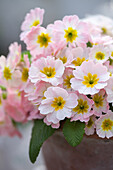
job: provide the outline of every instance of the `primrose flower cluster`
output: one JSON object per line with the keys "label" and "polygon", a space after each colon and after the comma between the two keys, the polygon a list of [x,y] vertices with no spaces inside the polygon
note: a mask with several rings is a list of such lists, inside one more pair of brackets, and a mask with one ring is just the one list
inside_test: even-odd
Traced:
{"label": "primrose flower cluster", "polygon": [[71,122],[76,121],[85,122],[85,133],[90,136],[96,132],[98,136],[103,138],[105,137],[109,138],[113,136],[113,109],[112,105],[113,101],[113,21],[109,18],[99,15],[95,16],[91,16],[81,20],[76,15],[66,16],[61,20],[58,20],[44,28],[42,25],[43,21],[44,9],[36,8],[30,11],[26,16],[21,27],[22,32],[20,38],[26,45],[26,47],[29,52],[21,52],[21,46],[16,42],[10,45],[8,57],[0,56],[0,134],[6,134],[11,136],[20,134],[15,125],[15,122],[19,122],[24,123],[30,120],[38,119],[42,119],[46,124],[51,126],[56,129],[60,128],[61,122],[66,119],[70,119]]}

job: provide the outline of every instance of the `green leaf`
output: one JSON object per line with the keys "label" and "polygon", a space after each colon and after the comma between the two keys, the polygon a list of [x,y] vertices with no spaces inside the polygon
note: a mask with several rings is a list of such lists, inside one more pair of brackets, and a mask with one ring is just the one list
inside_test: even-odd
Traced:
{"label": "green leaf", "polygon": [[2,86],[1,84],[0,87],[2,91],[6,91],[7,90],[6,87]]}
{"label": "green leaf", "polygon": [[63,129],[63,133],[65,138],[70,145],[74,147],[81,143],[83,136],[84,132],[85,124],[84,122],[76,121],[71,122],[69,121],[71,120],[67,119],[64,125]]}
{"label": "green leaf", "polygon": [[41,147],[45,140],[49,138],[55,131],[56,130],[51,127],[52,126],[48,126],[42,121],[44,120],[35,120],[34,122],[34,126],[33,126],[31,139],[30,143],[29,152],[29,156],[32,163],[35,163],[37,157],[39,153]]}
{"label": "green leaf", "polygon": [[31,60],[32,56],[29,51],[23,51],[21,57],[21,61],[24,61],[24,55],[27,54],[29,59],[30,64],[31,64]]}

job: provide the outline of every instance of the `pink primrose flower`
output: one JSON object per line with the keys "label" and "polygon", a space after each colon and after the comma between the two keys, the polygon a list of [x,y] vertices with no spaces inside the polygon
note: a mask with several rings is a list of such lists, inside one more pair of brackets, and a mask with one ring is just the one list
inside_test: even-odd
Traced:
{"label": "pink primrose flower", "polygon": [[73,115],[72,116],[71,121],[74,121],[79,120],[83,122],[84,120],[85,122],[89,121],[90,116],[94,114],[93,113],[91,110],[93,103],[93,101],[86,96],[84,95],[78,94],[78,105],[74,108],[72,110]]}
{"label": "pink primrose flower", "polygon": [[9,53],[7,58],[8,62],[7,60],[8,64],[9,65],[11,66],[9,67],[15,68],[17,66],[21,59],[21,45],[20,45],[16,42],[12,43],[9,47]]}
{"label": "pink primrose flower", "polygon": [[108,48],[103,46],[104,45],[97,45],[93,46],[93,47],[90,51],[89,55],[90,59],[91,59],[95,62],[100,63],[105,63],[105,61],[107,61],[109,59],[110,53]]}
{"label": "pink primrose flower", "polygon": [[16,128],[13,124],[11,119],[7,114],[2,122],[0,122],[0,135],[3,136],[8,136],[12,137],[17,136],[21,138],[23,136],[21,134]]}
{"label": "pink primrose flower", "polygon": [[0,67],[1,77],[1,81],[3,85],[9,87],[7,86],[11,87],[18,86],[18,82],[19,84],[18,79],[20,78],[21,74],[19,70],[15,70],[15,66],[13,64],[13,68],[11,62],[9,62],[9,59],[6,59],[5,56],[1,56],[0,59]]}
{"label": "pink primrose flower", "polygon": [[106,137],[107,138],[113,137],[113,113],[110,111],[109,111],[104,115],[102,115],[98,120],[97,119],[95,123],[96,125],[96,132],[99,137],[104,138]]}
{"label": "pink primrose flower", "polygon": [[55,41],[57,42],[61,41],[63,44],[65,41],[65,44],[69,43],[71,44],[76,43],[78,45],[85,44],[88,40],[88,34],[86,34],[87,30],[87,24],[84,22],[79,20],[78,16],[74,15],[72,16],[65,16],[62,21],[59,20],[54,22],[54,25],[51,24],[49,27],[49,29],[53,30],[52,33],[53,31],[53,36]]}
{"label": "pink primrose flower", "polygon": [[107,100],[109,103],[113,103],[113,76],[111,76],[108,82],[106,87],[105,88],[107,95]]}
{"label": "pink primrose flower", "polygon": [[64,89],[66,89],[68,91],[72,91],[72,89],[70,81],[74,76],[73,73],[73,69],[71,68],[66,68],[63,75],[63,85]]}
{"label": "pink primrose flower", "polygon": [[65,67],[68,67],[71,63],[73,59],[72,49],[67,47],[64,48],[58,52],[56,56],[55,57],[60,59],[63,63]]}
{"label": "pink primrose flower", "polygon": [[32,29],[27,35],[25,39],[26,39],[25,42],[27,46],[27,49],[30,50],[31,56],[32,54],[34,58],[38,55],[42,55],[40,54],[47,55],[51,55],[53,51],[52,45],[52,41],[53,41],[51,36],[47,29],[46,29],[42,27],[38,27],[34,28],[34,26]]}
{"label": "pink primrose flower", "polygon": [[50,83],[55,86],[57,86],[57,85],[62,83],[63,81],[62,74],[63,76],[64,70],[64,66],[61,60],[57,59],[56,61],[54,57],[48,56],[47,58],[43,58],[36,60],[38,61],[33,62],[30,68],[29,75],[29,80],[30,78],[31,82],[36,83],[42,80],[43,81]]}
{"label": "pink primrose flower", "polygon": [[66,117],[69,118],[71,117],[72,113],[72,108],[76,107],[77,105],[77,95],[74,93],[68,93],[65,89],[58,87],[49,87],[45,93],[44,94],[44,95],[46,99],[42,100],[41,105],[40,103],[39,109],[41,114],[46,116],[47,123],[48,122],[55,124],[59,123],[60,120],[64,120]]}
{"label": "pink primrose flower", "polygon": [[101,15],[93,15],[95,16],[92,15],[90,16],[88,16],[85,20],[86,22],[94,24],[96,26],[101,29],[101,33],[104,35],[105,34],[112,36],[113,36],[113,20],[111,18]]}
{"label": "pink primrose flower", "polygon": [[21,40],[24,40],[25,37],[29,32],[32,28],[32,27],[36,27],[42,24],[43,22],[44,9],[36,8],[34,9],[32,9],[29,14],[28,12],[27,15],[26,14],[25,19],[21,26],[21,30],[23,31],[20,36]]}
{"label": "pink primrose flower", "polygon": [[91,116],[88,122],[86,122],[85,130],[85,134],[88,135],[93,135],[95,131],[95,125],[96,117],[95,116]]}
{"label": "pink primrose flower", "polygon": [[107,98],[105,97],[107,97],[105,93],[106,93],[104,89],[103,89],[101,90],[100,91],[100,92],[95,94],[95,95],[92,96],[92,100],[94,101],[93,110],[94,115],[99,116],[103,115],[102,114],[102,112],[106,112],[105,113],[109,110],[109,103],[107,102]]}
{"label": "pink primrose flower", "polygon": [[84,61],[81,66],[77,67],[76,70],[73,71],[74,76],[75,77],[70,80],[71,84],[72,83],[71,85],[73,89],[78,91],[79,93],[87,95],[90,94],[92,95],[99,92],[100,89],[103,89],[106,85],[107,87],[107,82],[109,79],[110,78],[109,74],[110,74],[107,70],[106,66],[105,66],[100,63],[95,63],[91,60],[88,61]]}
{"label": "pink primrose flower", "polygon": [[[18,122],[24,122],[26,121],[26,117],[28,112],[28,106],[27,104],[27,108],[25,104],[27,103],[23,102],[22,95],[23,94],[15,90],[10,89],[6,89],[8,90],[7,97],[4,104],[5,112],[14,120]],[[30,103],[29,106],[30,108]]]}
{"label": "pink primrose flower", "polygon": [[89,48],[75,47],[77,48],[73,48],[72,51],[73,55],[73,59],[70,65],[69,66],[69,67],[74,68],[78,67],[79,66],[85,61],[89,59]]}

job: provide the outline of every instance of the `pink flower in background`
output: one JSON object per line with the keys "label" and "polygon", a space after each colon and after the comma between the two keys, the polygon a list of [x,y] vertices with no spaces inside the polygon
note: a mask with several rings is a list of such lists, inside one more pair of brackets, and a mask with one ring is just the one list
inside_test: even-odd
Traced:
{"label": "pink flower in background", "polygon": [[21,45],[20,45],[16,42],[12,43],[9,47],[9,53],[7,58],[9,59],[7,59],[10,66],[15,67],[18,65],[21,59]]}
{"label": "pink flower in background", "polygon": [[100,30],[102,29],[92,23],[87,21],[87,18],[85,18],[81,20],[84,21],[86,23],[87,23],[88,30],[90,37],[89,35],[89,40],[93,35],[93,37],[99,35],[97,36],[101,36],[101,32],[103,32]]}
{"label": "pink flower in background", "polygon": [[113,113],[110,111],[108,111],[107,114],[103,115],[97,120],[96,119],[95,125],[96,123],[96,132],[99,137],[103,138],[107,137],[108,138],[113,137]]}
{"label": "pink flower in background", "polygon": [[91,23],[101,29],[101,32],[103,35],[106,34],[113,36],[113,20],[111,18],[101,15],[96,15],[92,16],[94,15],[89,15],[84,21],[88,22],[86,23]]}
{"label": "pink flower in background", "polygon": [[36,85],[29,80],[27,83],[25,89],[24,87],[25,97],[27,97],[29,101],[33,101],[33,100],[37,99],[37,94],[35,94],[36,89]]}
{"label": "pink flower in background", "polygon": [[110,77],[111,76],[113,75],[113,61],[110,57],[109,60],[104,63],[104,64],[107,68],[110,73]]}
{"label": "pink flower in background", "polygon": [[63,63],[65,67],[67,66],[68,67],[71,63],[73,59],[72,49],[67,47],[66,47],[61,50],[59,50],[59,51],[55,57],[60,59]]}
{"label": "pink flower in background", "polygon": [[[4,91],[1,91],[1,88],[0,90],[0,135],[4,136],[8,136],[12,137],[16,135],[19,137],[21,137],[21,134],[20,133],[13,124],[12,120],[8,114],[7,116],[7,113],[5,109],[5,104],[7,96],[5,89]],[[15,113],[16,115],[16,112]]]}
{"label": "pink flower in background", "polygon": [[51,24],[49,27],[49,29],[53,30],[54,35],[53,33],[54,40],[57,42],[58,41],[65,42],[65,44],[70,43],[76,43],[78,45],[85,44],[88,40],[88,34],[86,34],[87,30],[87,24],[79,20],[78,16],[74,15],[70,16],[65,16],[62,21],[59,20],[54,22],[54,25]]}
{"label": "pink flower in background", "polygon": [[46,29],[42,27],[38,27],[34,28],[34,26],[31,31],[27,34],[25,42],[27,46],[27,49],[30,50],[31,56],[32,54],[35,58],[38,55],[42,54],[45,55],[51,55],[53,51],[52,46],[52,38],[50,34],[47,29]]}
{"label": "pink flower in background", "polygon": [[62,83],[63,81],[62,76],[64,72],[64,66],[61,60],[57,59],[56,61],[55,58],[51,56],[46,57],[48,58],[43,58],[36,60],[38,61],[33,62],[30,68],[29,75],[29,80],[30,78],[31,82],[36,83],[42,80],[43,81],[50,83],[55,86],[57,86],[57,85]]}
{"label": "pink flower in background", "polygon": [[26,120],[27,114],[30,109],[29,108],[31,107],[29,102],[26,108],[26,103],[25,98],[23,101],[22,95],[23,94],[18,91],[10,89],[7,89],[8,91],[7,97],[4,104],[5,112],[12,118],[17,122],[25,122]]}
{"label": "pink flower in background", "polygon": [[107,35],[103,36],[97,34],[96,36],[92,36],[90,40],[92,45],[101,45],[108,46],[112,44],[113,44],[113,38]]}
{"label": "pink flower in background", "polygon": [[0,92],[1,93],[0,96],[0,122],[3,122],[5,118],[6,112],[5,114],[4,104],[3,100],[4,101],[2,98],[2,92]]}
{"label": "pink flower in background", "polygon": [[35,84],[34,84],[29,81],[27,85],[24,90],[26,94],[25,96],[27,97],[29,101],[30,101],[36,105],[39,105],[41,102],[45,97],[44,98],[44,93],[47,89],[50,85],[51,87],[51,85],[52,84],[41,81],[39,83]]}
{"label": "pink flower in background", "polygon": [[95,116],[91,116],[88,122],[86,122],[85,131],[86,135],[93,135],[95,131],[95,121],[97,120]]}
{"label": "pink flower in background", "polygon": [[[108,46],[112,44],[113,44],[113,38],[109,36],[105,35],[107,36],[101,36],[103,37],[99,38],[99,40],[97,38],[97,41],[98,45],[100,43],[101,44],[106,45],[104,46]],[[101,42],[100,40],[101,38]],[[99,41],[99,43],[98,43],[98,41]]]}
{"label": "pink flower in background", "polygon": [[[7,58],[6,60],[6,57],[2,55],[1,57],[0,55],[0,68],[2,72],[4,72],[4,68],[8,68],[11,73],[12,70],[13,72],[15,68],[14,64],[12,68],[12,62],[11,64]],[[8,79],[8,74],[6,78],[4,73],[4,78]],[[7,70],[7,72],[8,72],[8,71]],[[10,77],[10,76],[9,75],[9,77]]]}
{"label": "pink flower in background", "polygon": [[11,44],[9,48],[9,53],[7,58],[4,57],[6,56],[1,56],[0,59],[0,64],[1,68],[0,69],[2,74],[1,79],[2,77],[2,81],[5,86],[10,86],[8,87],[19,89],[17,90],[24,88],[25,84],[25,83],[27,80],[28,76],[28,72],[30,64],[29,62],[28,55],[23,55],[23,60],[20,59],[22,59],[21,54],[21,45],[17,45],[19,44],[15,42],[16,43]]}
{"label": "pink flower in background", "polygon": [[[12,55],[10,54],[6,60],[5,56],[1,56],[0,59],[0,64],[1,68],[0,66],[1,76],[1,80],[4,85],[4,86],[17,89],[17,90],[21,90],[22,91],[26,85],[26,83],[28,79],[28,75],[30,64],[28,57],[28,55],[23,55],[23,60],[21,60],[21,54],[18,54],[20,55],[16,57]],[[18,60],[15,58],[17,58],[20,57]]]}
{"label": "pink flower in background", "polygon": [[[59,56],[60,53],[62,54],[63,51],[65,52],[65,50],[64,49],[67,49],[67,47],[65,46],[65,42],[64,43],[60,41],[56,42],[54,40],[52,44],[52,49],[53,51],[52,51],[52,55],[57,57],[57,55]],[[52,34],[52,33],[51,33]],[[69,49],[69,48],[68,48]],[[68,51],[69,51],[69,50]],[[68,58],[69,59],[69,58]]]}
{"label": "pink flower in background", "polygon": [[77,102],[78,100],[78,105],[74,108],[72,110],[72,114],[73,112],[72,116],[71,121],[74,121],[79,120],[83,122],[84,120],[85,122],[89,121],[90,116],[94,114],[93,113],[91,110],[93,103],[93,101],[84,95],[78,94],[78,98]]}
{"label": "pink flower in background", "polygon": [[39,112],[37,105],[33,105],[31,112],[30,110],[28,117],[27,115],[27,119],[28,121],[36,119],[42,119],[46,116],[40,114],[40,110]]}
{"label": "pink flower in background", "polygon": [[107,61],[109,59],[110,53],[108,48],[103,46],[104,45],[97,45],[93,46],[93,47],[90,52],[89,54],[90,58],[91,59],[95,62],[100,63],[105,63],[105,61]]}
{"label": "pink flower in background", "polygon": [[30,13],[27,13],[26,17],[25,15],[25,19],[21,26],[21,30],[23,31],[20,36],[21,40],[25,40],[24,39],[28,33],[32,28],[32,27],[36,27],[42,24],[43,22],[44,9],[37,8],[30,10]]}
{"label": "pink flower in background", "polygon": [[75,47],[77,48],[74,48],[72,49],[73,59],[70,65],[68,66],[72,68],[76,68],[76,67],[81,65],[84,61],[89,60],[89,48]]}
{"label": "pink flower in background", "polygon": [[81,66],[76,68],[77,69],[73,71],[74,76],[75,77],[71,79],[71,81],[72,85],[71,85],[73,89],[78,91],[79,93],[87,95],[87,94],[91,94],[92,95],[99,92],[99,90],[105,87],[106,85],[107,87],[107,81],[108,81],[110,77],[109,74],[110,74],[107,70],[107,68],[100,63],[95,63],[91,60],[88,61],[84,61]]}
{"label": "pink flower in background", "polygon": [[99,116],[101,116],[103,111],[105,114],[109,109],[109,103],[107,101],[107,97],[105,93],[106,93],[105,90],[100,90],[100,92],[95,94],[95,95],[92,96],[92,100],[94,101],[93,110],[94,115]]}
{"label": "pink flower in background", "polygon": [[18,86],[18,82],[19,84],[18,79],[20,78],[21,74],[19,70],[15,70],[15,66],[14,64],[12,68],[12,65],[9,59],[6,59],[5,56],[1,56],[0,59],[0,65],[1,79],[3,85],[6,86],[15,87],[13,86]]}
{"label": "pink flower in background", "polygon": [[35,100],[34,102],[33,100],[34,104],[38,105],[42,103],[41,102],[44,98],[45,100],[45,98],[44,94],[48,87],[52,86],[51,85],[50,83],[45,83],[47,82],[40,81],[36,86],[35,96],[37,96],[37,98]]}
{"label": "pink flower in background", "polygon": [[26,86],[28,81],[29,74],[30,62],[27,54],[24,54],[23,57],[22,61],[20,62],[16,68],[16,70],[20,72],[20,77],[18,77],[18,84],[17,82],[18,86],[18,90],[22,91],[22,89],[23,91]]}
{"label": "pink flower in background", "polygon": [[15,136],[22,137],[20,132],[19,132],[13,124],[11,119],[7,114],[2,122],[0,122],[0,135],[3,136],[7,136],[14,137]]}
{"label": "pink flower in background", "polygon": [[105,88],[107,95],[107,100],[109,103],[113,103],[113,76],[111,76],[106,87]]}
{"label": "pink flower in background", "polygon": [[113,59],[113,44],[112,44],[108,46],[110,53],[110,58]]}
{"label": "pink flower in background", "polygon": [[42,100],[41,105],[40,103],[39,109],[41,114],[46,116],[47,123],[48,122],[55,124],[59,123],[60,120],[64,120],[66,117],[69,118],[71,117],[72,113],[72,108],[76,107],[77,105],[77,95],[73,93],[69,93],[65,90],[63,88],[57,87],[49,87],[45,93],[44,94],[44,95],[46,99]]}
{"label": "pink flower in background", "polygon": [[39,110],[38,109],[39,106],[37,105],[34,104],[36,103],[32,103],[34,102],[28,100],[28,96],[27,98],[24,92],[22,92],[21,95],[21,105],[23,110],[23,114],[27,115],[26,116],[25,122],[30,121],[28,120],[39,119],[43,119],[44,117],[45,116],[41,115]]}
{"label": "pink flower in background", "polygon": [[70,82],[73,77],[74,77],[73,73],[73,69],[71,68],[66,68],[63,75],[63,85],[64,89],[66,89],[68,91],[72,91],[71,84],[71,82]]}

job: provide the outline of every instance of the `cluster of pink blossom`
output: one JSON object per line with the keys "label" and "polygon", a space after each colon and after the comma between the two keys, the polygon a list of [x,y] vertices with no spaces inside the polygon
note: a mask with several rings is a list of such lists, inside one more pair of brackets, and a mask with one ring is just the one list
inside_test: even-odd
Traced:
{"label": "cluster of pink blossom", "polygon": [[10,45],[7,59],[3,56],[0,57],[0,113],[0,134],[16,135],[15,134],[20,135],[13,122],[27,122],[28,120],[41,119],[48,125],[50,125],[54,128],[59,128],[62,120],[68,118],[72,121],[76,121],[78,120],[86,123],[85,132],[87,135],[91,135],[96,132],[98,136],[103,138],[105,137],[109,138],[113,136],[113,113],[112,109],[113,97],[113,26],[113,20],[103,16],[93,16],[80,20],[77,15],[66,16],[61,20],[54,21],[54,24],[49,24],[45,29],[42,25],[43,21],[44,10],[36,7],[27,14],[21,28],[22,32],[20,36],[21,40],[25,43],[28,51],[30,51],[31,56],[31,63],[30,63],[27,52],[22,55],[21,46],[16,42]]}

